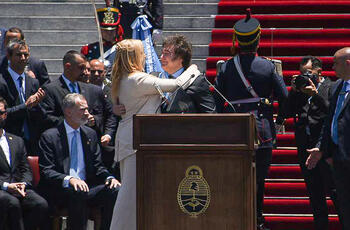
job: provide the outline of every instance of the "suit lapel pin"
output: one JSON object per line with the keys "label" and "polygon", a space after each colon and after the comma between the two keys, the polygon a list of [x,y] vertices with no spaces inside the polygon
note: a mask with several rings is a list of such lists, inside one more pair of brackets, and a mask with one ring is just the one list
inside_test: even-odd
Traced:
{"label": "suit lapel pin", "polygon": [[8,137],[10,141],[11,140],[14,139],[12,137]]}

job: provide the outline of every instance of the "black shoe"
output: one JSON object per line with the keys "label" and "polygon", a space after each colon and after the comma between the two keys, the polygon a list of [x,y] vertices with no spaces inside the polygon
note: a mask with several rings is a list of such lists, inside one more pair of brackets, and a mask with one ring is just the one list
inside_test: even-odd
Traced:
{"label": "black shoe", "polygon": [[265,226],[264,223],[260,223],[262,224],[258,224],[257,229],[258,230],[271,230]]}

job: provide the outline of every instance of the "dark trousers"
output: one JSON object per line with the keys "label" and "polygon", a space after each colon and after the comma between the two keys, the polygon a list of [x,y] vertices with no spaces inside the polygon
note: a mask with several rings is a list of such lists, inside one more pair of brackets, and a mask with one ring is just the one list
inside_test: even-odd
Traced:
{"label": "dark trousers", "polygon": [[27,195],[23,198],[14,196],[6,191],[0,190],[0,229],[4,229],[5,219],[7,224],[11,230],[36,230],[39,226],[41,230],[45,229],[49,229],[48,218],[48,204],[45,199],[40,196],[31,189],[26,190]]}
{"label": "dark trousers", "polygon": [[256,168],[257,198],[257,220],[258,224],[264,223],[263,212],[264,190],[265,192],[265,179],[267,178],[269,167],[271,163],[272,155],[272,148],[261,148],[256,151]]}
{"label": "dark trousers", "polygon": [[64,207],[68,209],[68,229],[73,230],[86,230],[87,226],[88,214],[89,207],[101,208],[102,214],[101,226],[101,230],[109,230],[112,217],[113,213],[114,204],[116,200],[118,192],[118,189],[110,189],[103,185],[99,185],[94,187],[90,187],[88,193],[77,191],[79,192],[74,191],[72,188],[51,190],[47,192],[50,206]]}
{"label": "dark trousers", "polygon": [[339,214],[339,208],[336,191],[331,169],[327,162],[323,158],[319,161],[315,168],[310,170],[306,168],[305,163],[309,155],[306,149],[310,149],[314,147],[316,143],[314,139],[304,133],[303,129],[296,132],[296,139],[298,150],[298,159],[299,163],[306,185],[309,197],[314,219],[314,224],[315,230],[329,230],[328,210],[326,198],[327,194],[330,196],[337,211]]}
{"label": "dark trousers", "polygon": [[338,197],[339,203],[339,212],[342,222],[343,226],[343,230],[350,230],[350,162],[339,161],[335,159],[334,160],[334,179]]}
{"label": "dark trousers", "polygon": [[336,191],[334,182],[332,176],[332,172],[329,165],[322,158],[318,163],[314,169],[308,170],[305,165],[305,163],[309,155],[306,151],[306,149],[298,146],[298,154],[299,162],[303,175],[306,185],[314,218],[314,224],[315,230],[328,230],[328,209],[326,200],[326,196],[329,195],[331,198],[335,206],[338,212],[338,204]]}

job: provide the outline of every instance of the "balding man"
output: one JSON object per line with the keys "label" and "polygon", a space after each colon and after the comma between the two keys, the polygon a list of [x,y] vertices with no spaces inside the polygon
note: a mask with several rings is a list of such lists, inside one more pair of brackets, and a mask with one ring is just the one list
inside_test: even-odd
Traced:
{"label": "balding man", "polygon": [[[350,46],[337,51],[334,56],[334,63],[333,67],[339,80],[335,84],[331,92],[330,106],[329,114],[323,128],[323,135],[320,141],[320,149],[316,148],[309,150],[309,152],[315,153],[327,159],[332,165],[333,163],[335,183],[339,201],[340,209],[340,216],[343,221],[343,229],[350,229],[350,146],[350,142],[348,141],[350,136],[350,104],[349,100],[350,82]],[[309,157],[307,164],[312,166],[317,159],[316,157]],[[309,156],[316,156],[313,154]]]}

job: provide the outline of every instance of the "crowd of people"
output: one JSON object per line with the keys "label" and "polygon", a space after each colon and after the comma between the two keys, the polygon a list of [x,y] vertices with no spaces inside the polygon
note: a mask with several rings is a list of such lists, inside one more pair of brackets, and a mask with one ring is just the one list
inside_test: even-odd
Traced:
{"label": "crowd of people", "polygon": [[[280,108],[276,123],[280,126],[285,118],[293,117],[295,121],[295,130],[299,161],[306,183],[314,216],[315,230],[328,229],[328,213],[326,199],[328,190],[335,205],[344,229],[350,229],[349,170],[350,148],[346,141],[350,116],[349,100],[350,80],[350,48],[344,48],[335,53],[334,69],[339,79],[335,83],[322,76],[322,63],[320,59],[310,56],[303,58],[300,64],[300,75],[292,77],[292,91],[288,94],[285,83],[270,60],[257,56],[261,30],[259,21],[248,14],[246,18],[238,21],[234,26],[233,47],[238,46],[233,51],[233,57],[219,66],[214,86],[209,83],[196,65],[191,65],[192,53],[191,43],[181,34],[164,38],[160,59],[163,71],[149,74],[144,72],[145,56],[142,41],[133,39],[121,39],[118,33],[119,28],[112,20],[101,25],[104,51],[107,55],[101,60],[98,43],[82,47],[81,52],[70,50],[63,56],[63,73],[59,78],[50,81],[44,62],[30,56],[30,49],[20,28],[9,28],[4,35],[4,53],[0,60],[0,229],[6,224],[11,229],[51,229],[50,216],[55,207],[65,207],[68,212],[68,229],[87,229],[88,207],[93,206],[100,208],[102,214],[101,229],[136,230],[136,155],[132,143],[134,114],[180,113],[252,113],[256,119],[259,146],[256,151],[257,229],[266,229],[263,213],[264,184],[270,166],[276,133],[272,102],[277,98]],[[32,174],[27,159],[28,155],[39,156],[40,180],[38,187],[32,185]],[[118,12],[105,8],[102,12],[118,16]],[[210,87],[214,87],[221,93],[215,93]],[[107,79],[110,73],[111,86]]]}

